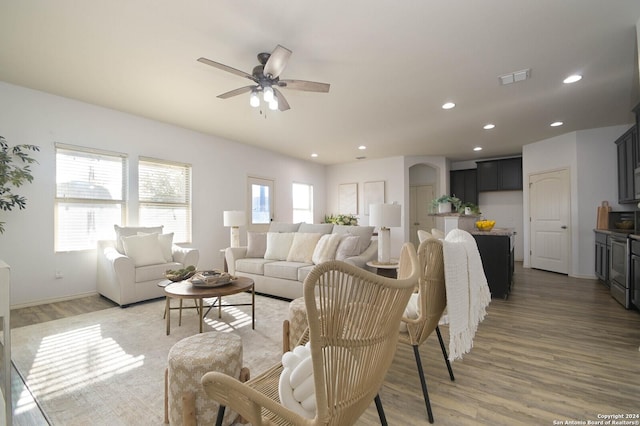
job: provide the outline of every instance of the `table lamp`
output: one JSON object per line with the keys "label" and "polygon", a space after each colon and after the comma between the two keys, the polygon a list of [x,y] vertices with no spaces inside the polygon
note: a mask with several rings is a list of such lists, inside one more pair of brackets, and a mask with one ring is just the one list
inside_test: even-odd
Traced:
{"label": "table lamp", "polygon": [[385,264],[390,264],[390,227],[397,227],[401,226],[401,206],[398,204],[371,204],[369,215],[370,213],[369,225],[379,227],[378,238],[378,263]]}
{"label": "table lamp", "polygon": [[223,223],[225,227],[230,227],[230,239],[231,247],[239,247],[240,243],[239,226],[244,225],[246,222],[245,211],[224,211],[223,218]]}

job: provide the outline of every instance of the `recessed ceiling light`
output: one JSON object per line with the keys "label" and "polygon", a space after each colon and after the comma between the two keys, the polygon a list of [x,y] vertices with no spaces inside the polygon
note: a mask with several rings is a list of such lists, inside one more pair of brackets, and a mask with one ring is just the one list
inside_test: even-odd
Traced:
{"label": "recessed ceiling light", "polygon": [[473,148],[473,151],[481,151],[483,148],[479,146],[477,146]]}
{"label": "recessed ceiling light", "polygon": [[555,127],[562,126],[564,123],[561,121],[557,121],[550,124],[551,127]]}
{"label": "recessed ceiling light", "polygon": [[495,128],[495,125],[490,123],[487,124],[482,127],[486,130],[489,130]]}
{"label": "recessed ceiling light", "polygon": [[443,110],[444,109],[451,109],[455,107],[455,103],[452,102],[448,102],[442,105]]}
{"label": "recessed ceiling light", "polygon": [[357,148],[360,150],[366,150],[367,148],[366,146],[362,145],[361,145]]}
{"label": "recessed ceiling light", "polygon": [[566,84],[574,83],[581,80],[583,76],[576,74],[572,75],[571,75],[564,79],[563,82]]}
{"label": "recessed ceiling light", "polygon": [[319,156],[318,155],[317,153],[313,153],[312,152],[311,157],[315,158]]}

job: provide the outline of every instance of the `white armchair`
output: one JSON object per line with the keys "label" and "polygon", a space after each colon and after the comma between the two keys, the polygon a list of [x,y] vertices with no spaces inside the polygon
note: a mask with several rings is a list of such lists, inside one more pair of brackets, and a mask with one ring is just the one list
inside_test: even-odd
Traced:
{"label": "white armchair", "polygon": [[165,271],[169,269],[179,269],[191,265],[197,266],[199,258],[199,249],[181,247],[174,244],[171,247],[171,260],[163,262],[136,266],[136,260],[132,257],[118,251],[115,240],[100,240],[97,245],[97,292],[124,307],[129,304],[165,296],[162,288],[157,285],[159,281],[163,280]]}

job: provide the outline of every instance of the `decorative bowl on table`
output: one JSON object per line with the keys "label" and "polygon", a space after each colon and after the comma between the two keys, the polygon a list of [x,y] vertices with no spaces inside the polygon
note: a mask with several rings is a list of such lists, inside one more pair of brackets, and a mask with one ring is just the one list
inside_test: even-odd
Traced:
{"label": "decorative bowl on table", "polygon": [[185,280],[191,278],[196,272],[195,266],[191,265],[185,268],[176,270],[167,270],[165,273],[165,278],[173,282],[177,282]]}
{"label": "decorative bowl on table", "polygon": [[491,231],[495,225],[495,221],[493,220],[480,220],[475,223],[477,229],[481,231]]}
{"label": "decorative bowl on table", "polygon": [[198,272],[191,278],[191,282],[193,286],[200,287],[216,287],[225,285],[230,283],[236,278],[228,273],[217,270],[210,270],[208,271],[202,271]]}

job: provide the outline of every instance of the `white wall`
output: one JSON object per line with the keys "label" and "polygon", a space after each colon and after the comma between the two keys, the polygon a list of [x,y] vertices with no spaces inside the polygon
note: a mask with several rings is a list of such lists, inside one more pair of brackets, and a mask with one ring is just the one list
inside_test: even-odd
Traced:
{"label": "white wall", "polygon": [[[137,206],[135,182],[138,155],[190,163],[193,167],[193,240],[191,245],[200,249],[200,267],[222,267],[221,249],[229,245],[229,230],[222,225],[222,211],[232,209],[246,209],[246,176],[251,175],[275,179],[275,220],[291,221],[291,185],[293,181],[313,184],[316,221],[320,221],[325,210],[325,167],[314,163],[294,159],[267,151],[143,118],[0,82],[0,134],[12,145],[25,143],[39,145],[41,152],[34,154],[40,164],[33,166],[35,182],[21,188],[19,193],[27,197],[27,210],[0,213],[0,220],[5,221],[6,232],[0,235],[0,257],[12,267],[12,303],[14,307],[52,301],[96,292],[96,250],[66,253],[54,253],[54,222],[55,170],[54,143],[59,142],[126,153],[129,157],[131,206]],[[129,224],[136,224],[137,213],[134,207],[129,213]],[[55,271],[61,271],[63,278],[55,279]],[[247,240],[241,228],[242,242]]]}
{"label": "white wall", "polygon": [[399,257],[400,250],[404,239],[403,229],[408,219],[407,201],[405,199],[403,164],[403,157],[390,157],[382,159],[360,160],[356,162],[327,166],[326,175],[326,197],[327,214],[339,213],[339,204],[338,189],[340,184],[347,183],[358,183],[358,216],[360,225],[369,225],[369,215],[364,206],[364,182],[385,181],[385,203],[391,203],[396,202],[402,206],[402,228],[391,228],[391,257]]}
{"label": "white wall", "polygon": [[382,159],[362,160],[350,163],[328,166],[326,173],[327,213],[338,213],[338,188],[340,183],[358,183],[359,223],[363,225],[368,225],[368,212],[364,211],[363,199],[364,195],[363,188],[365,182],[374,181],[385,181],[385,203],[397,202],[402,205],[402,228],[391,228],[391,257],[398,257],[403,243],[410,240],[409,216],[410,212],[408,208],[410,199],[409,191],[411,166],[418,164],[425,164],[433,168],[436,172],[436,176],[429,176],[428,179],[437,181],[436,193],[448,193],[448,160],[443,157],[418,156],[414,157],[391,157]]}
{"label": "white wall", "polygon": [[[529,210],[529,192],[528,187],[529,177],[533,174],[562,169],[568,169],[570,173],[571,203],[571,259],[569,275],[579,277],[594,278],[594,251],[595,237],[593,231],[596,224],[596,209],[602,200],[608,200],[614,210],[630,209],[617,204],[617,156],[614,141],[628,129],[630,125],[625,125],[574,132],[523,146],[523,221],[528,224]],[[528,226],[524,228],[524,247],[530,247],[530,230]],[[524,251],[524,267],[530,267],[529,251]]]}

